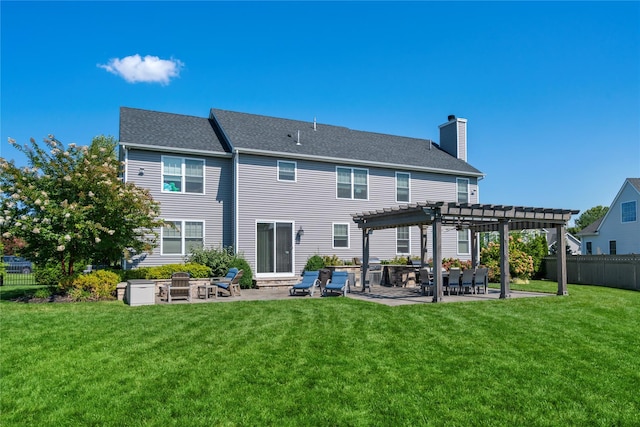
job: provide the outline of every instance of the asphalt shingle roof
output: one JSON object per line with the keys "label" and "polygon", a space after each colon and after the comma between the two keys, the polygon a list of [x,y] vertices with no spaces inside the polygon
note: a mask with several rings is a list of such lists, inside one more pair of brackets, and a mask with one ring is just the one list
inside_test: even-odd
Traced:
{"label": "asphalt shingle roof", "polygon": [[629,181],[631,185],[635,187],[638,192],[640,192],[640,178],[627,178],[627,181]]}
{"label": "asphalt shingle roof", "polygon": [[[224,136],[233,147],[241,151],[258,151],[265,154],[323,158],[336,161],[378,163],[410,168],[436,170],[480,176],[482,172],[465,162],[450,155],[429,140],[353,130],[348,128],[317,123],[315,131],[313,123],[217,109],[211,109],[210,118],[206,118],[122,107],[120,111],[120,143],[136,144],[163,149],[209,151],[213,153],[231,152]],[[296,144],[299,132],[300,145]]]}
{"label": "asphalt shingle roof", "polygon": [[217,135],[214,130],[212,121],[206,118],[145,110],[125,107],[120,107],[120,124],[119,139],[120,143],[140,144],[160,148],[164,147],[191,150],[210,151],[216,153],[223,153],[228,152],[223,142]]}
{"label": "asphalt shingle roof", "polygon": [[[480,171],[467,163],[450,155],[428,140],[353,130],[349,128],[318,123],[315,130],[312,122],[299,121],[216,109],[210,111],[220,124],[233,146],[240,149],[265,150],[269,152],[350,160],[355,161],[374,162],[442,170],[481,175]],[[300,136],[300,145],[296,144],[299,130]]]}

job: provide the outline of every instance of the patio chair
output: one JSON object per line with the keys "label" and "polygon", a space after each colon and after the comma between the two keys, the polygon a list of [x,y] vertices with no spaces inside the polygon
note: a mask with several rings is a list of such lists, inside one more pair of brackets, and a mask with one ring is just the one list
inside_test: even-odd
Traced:
{"label": "patio chair", "polygon": [[467,269],[462,272],[461,287],[463,294],[467,292],[466,291],[468,288],[470,294],[471,293],[472,293],[474,289],[474,279],[475,269],[469,268],[471,269]]}
{"label": "patio chair", "polygon": [[315,288],[320,286],[319,273],[318,271],[304,271],[302,281],[291,287],[289,291],[291,296],[298,295],[296,294],[301,293],[302,295],[307,294],[311,297],[314,295]]}
{"label": "patio chair", "polygon": [[227,273],[224,277],[219,277],[211,278],[210,282],[206,284],[198,286],[198,298],[204,297],[205,299],[209,298],[212,292],[215,292],[216,299],[218,294],[217,292],[219,288],[215,283],[231,283],[238,272],[238,268],[230,268]]}
{"label": "patio chair", "polygon": [[223,290],[227,292],[231,296],[240,296],[241,294],[239,282],[243,275],[243,269],[239,269],[233,278],[230,282],[225,280],[226,281],[212,281],[212,285],[216,286],[219,290]]}
{"label": "patio chair", "polygon": [[191,286],[189,281],[190,277],[189,273],[185,272],[177,272],[172,274],[171,282],[163,286],[164,289],[166,300],[169,304],[172,300],[179,299],[186,299],[191,302]]}
{"label": "patio chair", "polygon": [[484,294],[488,293],[487,292],[488,272],[488,268],[478,268],[475,275],[474,282],[474,288],[476,293],[479,293],[481,287],[485,288],[484,289]]}
{"label": "patio chair", "polygon": [[334,271],[331,278],[327,283],[324,288],[323,292],[323,296],[327,296],[334,293],[345,296],[349,290],[348,272]]}
{"label": "patio chair", "polygon": [[451,290],[455,289],[458,295],[460,291],[460,280],[461,274],[460,276],[461,270],[458,268],[450,268],[449,273],[447,286],[447,295],[450,295]]}
{"label": "patio chair", "polygon": [[420,291],[423,296],[427,295],[431,295],[433,291],[433,278],[431,270],[428,266],[427,268],[420,269],[420,275],[419,273],[420,281]]}

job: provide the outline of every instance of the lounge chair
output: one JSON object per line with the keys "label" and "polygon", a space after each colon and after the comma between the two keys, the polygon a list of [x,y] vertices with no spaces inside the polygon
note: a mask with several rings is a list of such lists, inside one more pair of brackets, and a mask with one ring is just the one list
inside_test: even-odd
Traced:
{"label": "lounge chair", "polygon": [[488,273],[488,268],[478,268],[475,275],[474,282],[474,288],[477,294],[482,286],[484,288],[484,292],[486,295],[487,291]]}
{"label": "lounge chair", "polygon": [[198,286],[198,298],[204,297],[206,299],[210,297],[213,290],[216,299],[217,298],[219,286],[218,287],[217,283],[226,283],[230,284],[238,273],[238,268],[230,268],[227,273],[224,277],[219,277],[211,278],[210,283]]}
{"label": "lounge chair", "polygon": [[212,280],[212,285],[218,287],[218,290],[223,290],[228,292],[229,296],[240,296],[241,294],[239,282],[243,275],[243,269],[239,269],[236,274],[231,281],[224,280],[216,281]]}
{"label": "lounge chair", "polygon": [[451,290],[455,289],[458,295],[460,291],[460,272],[461,272],[459,268],[450,268],[449,273],[447,287],[447,295],[450,295]]}
{"label": "lounge chair", "polygon": [[172,274],[171,281],[170,283],[163,286],[163,288],[167,302],[169,303],[173,300],[178,299],[186,299],[191,302],[191,286],[189,281],[190,277],[189,273],[185,272],[177,272]]}
{"label": "lounge chair", "polygon": [[294,296],[299,293],[303,294],[307,294],[312,297],[314,293],[316,287],[320,287],[319,272],[317,271],[304,271],[302,281],[298,283],[290,288],[290,295]]}
{"label": "lounge chair", "polygon": [[473,269],[467,269],[463,271],[462,276],[461,283],[461,287],[463,294],[466,293],[467,288],[468,289],[470,294],[471,292],[472,294],[474,287],[474,278],[475,270]]}
{"label": "lounge chair", "polygon": [[331,279],[327,283],[324,288],[323,293],[324,296],[335,293],[345,296],[349,290],[348,272],[333,271]]}

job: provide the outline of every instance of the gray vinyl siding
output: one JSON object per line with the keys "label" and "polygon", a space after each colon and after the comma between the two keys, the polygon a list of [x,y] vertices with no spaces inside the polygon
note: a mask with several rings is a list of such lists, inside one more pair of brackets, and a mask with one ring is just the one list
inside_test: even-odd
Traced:
{"label": "gray vinyl siding", "polygon": [[[167,154],[173,156],[194,159],[201,159],[205,161],[205,169],[204,194],[179,194],[162,192],[162,157],[165,153],[130,149],[128,153],[127,174],[127,181],[149,190],[153,198],[160,203],[161,208],[160,217],[169,220],[204,221],[204,244],[208,247],[230,246],[233,242],[233,195],[232,164],[230,158],[189,155]],[[159,245],[153,252],[142,259],[137,259],[135,265],[142,266],[162,265],[172,263],[180,263],[184,261],[184,255],[161,255],[161,249]],[[143,176],[139,174],[140,168],[144,168]]]}
{"label": "gray vinyl siding", "polygon": [[[299,242],[294,241],[295,275],[300,273],[309,257],[315,254],[334,255],[343,260],[350,260],[354,257],[362,256],[362,232],[352,220],[352,214],[398,205],[395,199],[396,193],[395,169],[368,168],[368,200],[338,199],[336,193],[336,166],[363,168],[351,165],[297,160],[297,182],[277,181],[277,161],[282,158],[240,154],[238,169],[238,250],[243,253],[254,270],[256,265],[256,221],[281,221],[294,223],[294,233],[301,228],[305,231]],[[411,202],[431,200],[446,201],[455,201],[457,196],[456,176],[411,171]],[[370,245],[370,254],[385,260],[396,257],[396,229],[374,231]],[[349,248],[333,248],[332,234],[334,222],[349,224]],[[444,256],[457,257],[457,238],[455,230],[449,232],[445,229],[443,245]],[[411,227],[411,255],[420,255],[420,236],[418,227]],[[473,177],[470,181],[470,188],[477,188],[477,180]],[[428,252],[431,253],[431,229],[429,228]],[[471,202],[477,202],[476,196],[471,196]]]}
{"label": "gray vinyl siding", "polygon": [[463,159],[461,160],[467,161],[467,154],[466,149],[467,151],[466,138],[467,138],[466,131],[466,123],[462,122],[457,122],[458,132],[457,138],[458,142],[457,147],[458,145],[458,158]]}
{"label": "gray vinyl siding", "polygon": [[[605,254],[609,254],[609,241],[616,240],[616,251],[618,255],[627,254],[636,254],[640,253],[640,197],[638,191],[627,182],[624,185],[601,224],[598,230],[598,234],[594,236],[586,236],[582,238],[585,242],[581,252],[586,255],[586,241],[592,241],[592,255]],[[627,202],[636,200],[636,212],[637,220],[633,222],[622,223],[621,218],[621,204]]]}

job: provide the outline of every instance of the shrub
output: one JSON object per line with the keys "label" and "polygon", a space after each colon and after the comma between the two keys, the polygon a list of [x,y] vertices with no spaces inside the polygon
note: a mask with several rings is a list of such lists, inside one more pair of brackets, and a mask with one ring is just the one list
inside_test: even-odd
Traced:
{"label": "shrub", "polygon": [[325,266],[340,266],[344,265],[344,262],[340,259],[334,254],[335,255],[327,256],[323,256],[323,258]]}
{"label": "shrub", "polygon": [[87,274],[79,275],[69,280],[62,281],[62,285],[67,294],[74,300],[84,300],[87,294],[91,299],[107,299],[115,297],[116,287],[120,279],[117,274],[106,270],[101,270]]}
{"label": "shrub", "polygon": [[178,272],[188,272],[192,278],[206,278],[211,276],[211,269],[207,266],[195,263],[188,263],[186,264],[168,264],[160,266],[147,267],[143,267],[133,270],[128,270],[124,276],[124,280],[137,279],[167,279],[171,278],[172,274]]}
{"label": "shrub", "polygon": [[[534,267],[533,258],[522,250],[522,240],[509,235],[509,272],[511,277],[523,280],[528,280],[534,272]],[[490,281],[500,281],[500,244],[496,242],[490,242],[481,252],[481,263],[490,269],[488,277]]]}
{"label": "shrub", "polygon": [[49,287],[45,287],[47,288],[43,288],[37,289],[34,293],[34,298],[50,298],[53,294],[53,289]]}
{"label": "shrub", "polygon": [[304,266],[304,271],[317,271],[325,267],[325,262],[322,256],[316,254],[308,258],[305,267]]}
{"label": "shrub", "polygon": [[84,301],[89,301],[91,298],[91,293],[88,291],[78,288],[72,288],[68,290],[67,294],[72,300],[77,302]]}
{"label": "shrub", "polygon": [[45,285],[51,287],[55,287],[59,284],[63,277],[60,265],[58,264],[48,264],[41,267],[35,268],[34,273],[35,279],[38,284]]}
{"label": "shrub", "polygon": [[451,268],[459,268],[462,270],[464,270],[472,268],[472,264],[470,260],[463,261],[459,259],[455,258],[443,258],[442,261],[442,267],[448,270]]}
{"label": "shrub", "polygon": [[186,257],[186,261],[190,263],[197,263],[209,267],[211,270],[211,275],[216,276],[223,276],[226,274],[230,264],[235,257],[235,255],[232,247],[222,247],[218,248],[199,248],[193,249],[191,253]]}

